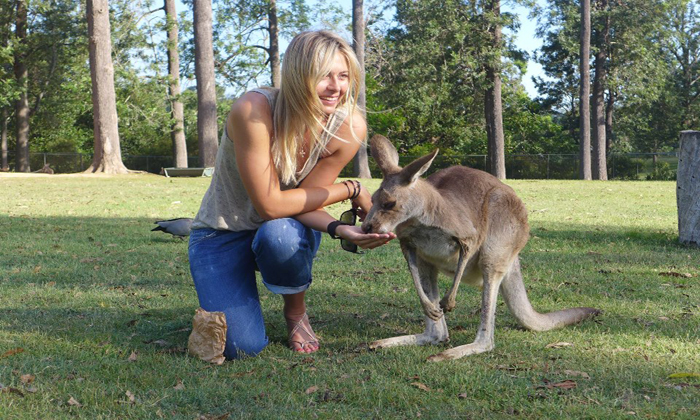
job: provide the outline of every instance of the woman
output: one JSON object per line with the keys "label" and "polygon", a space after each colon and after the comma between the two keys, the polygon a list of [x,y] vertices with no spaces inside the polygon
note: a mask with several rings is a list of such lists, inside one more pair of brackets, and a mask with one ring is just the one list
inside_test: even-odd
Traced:
{"label": "woman", "polygon": [[341,224],[323,210],[324,206],[350,198],[360,214],[366,214],[371,206],[370,194],[357,182],[334,183],[343,167],[353,158],[366,136],[366,123],[355,107],[360,71],[355,55],[346,42],[336,35],[325,31],[301,33],[292,40],[284,56],[281,89],[255,89],[245,94],[232,105],[217,155],[215,172],[192,227],[189,246],[190,267],[201,307],[205,310],[223,312],[227,322],[225,357],[230,359],[258,353],[268,344],[255,279],[255,271],[260,270],[265,285],[272,292],[283,296],[290,348],[296,352],[310,353],[319,350],[318,341],[309,323],[304,298],[311,281],[312,262],[319,245],[322,231],[369,249],[382,245],[396,237],[392,234],[364,234],[360,227]]}

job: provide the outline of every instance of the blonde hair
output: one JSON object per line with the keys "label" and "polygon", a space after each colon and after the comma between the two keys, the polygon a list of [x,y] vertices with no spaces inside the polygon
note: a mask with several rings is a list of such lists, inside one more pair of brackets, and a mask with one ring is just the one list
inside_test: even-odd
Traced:
{"label": "blonde hair", "polygon": [[[330,71],[336,54],[340,53],[345,57],[348,67],[349,86],[345,94],[338,103],[338,108],[346,107],[350,117],[350,126],[352,130],[352,120],[360,84],[360,70],[358,61],[352,48],[339,35],[326,31],[311,31],[298,34],[290,43],[284,55],[281,76],[281,86],[273,113],[274,129],[274,138],[272,146],[272,157],[282,182],[286,184],[297,183],[297,161],[300,145],[308,128],[311,135],[309,148],[310,154],[319,146],[322,134],[326,129],[322,104],[316,90],[317,85]],[[353,132],[353,138],[362,143],[365,139],[358,139]]]}

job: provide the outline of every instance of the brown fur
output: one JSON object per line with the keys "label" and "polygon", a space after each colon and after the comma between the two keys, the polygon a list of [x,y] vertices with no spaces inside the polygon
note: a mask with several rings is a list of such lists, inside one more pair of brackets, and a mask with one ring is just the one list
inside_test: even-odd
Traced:
{"label": "brown fur", "polygon": [[[420,177],[428,168],[437,154],[437,150],[412,162],[404,168],[398,167],[398,154],[389,141],[380,135],[371,139],[372,154],[384,175],[382,184],[372,197],[373,207],[362,225],[365,231],[382,233],[395,231],[406,259],[425,314],[426,327],[422,334],[395,337],[373,342],[370,347],[377,348],[413,344],[435,344],[449,339],[443,312],[453,310],[458,287],[461,282],[482,288],[481,324],[473,343],[453,348],[431,357],[431,361],[453,359],[490,350],[494,347],[494,331],[496,303],[499,290],[503,292],[504,299],[516,318],[525,328],[542,331],[576,323],[600,311],[592,308],[573,308],[545,314],[538,313],[532,309],[523,284],[518,255],[527,242],[529,235],[526,207],[512,189],[491,175],[479,170],[458,166],[451,167],[437,172],[426,179]],[[453,285],[440,301],[437,286],[438,271],[453,278]]]}

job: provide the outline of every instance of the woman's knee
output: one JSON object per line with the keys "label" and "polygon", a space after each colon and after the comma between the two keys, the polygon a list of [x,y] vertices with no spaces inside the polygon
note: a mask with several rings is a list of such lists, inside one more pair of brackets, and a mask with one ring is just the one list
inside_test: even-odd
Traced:
{"label": "woman's knee", "polygon": [[267,337],[236,337],[234,338],[228,337],[224,352],[225,358],[231,360],[257,356],[268,344],[268,340]]}
{"label": "woman's knee", "polygon": [[253,250],[257,256],[264,255],[269,258],[275,258],[282,262],[287,261],[299,252],[313,252],[316,247],[314,236],[309,229],[296,220],[289,218],[283,218],[266,222],[259,228],[253,241]]}

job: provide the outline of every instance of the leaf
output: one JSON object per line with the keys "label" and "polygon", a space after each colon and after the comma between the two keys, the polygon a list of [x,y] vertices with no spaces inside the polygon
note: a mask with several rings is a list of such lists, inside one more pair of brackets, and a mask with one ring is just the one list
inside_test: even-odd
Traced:
{"label": "leaf", "polygon": [[20,375],[20,381],[24,384],[29,384],[33,382],[35,378],[35,375],[30,374]]}
{"label": "leaf", "polygon": [[560,348],[573,346],[573,343],[565,342],[554,342],[556,343],[551,343],[545,346],[545,348],[552,348],[556,349]]}
{"label": "leaf", "polygon": [[567,389],[572,389],[577,387],[577,383],[575,381],[571,380],[565,380],[565,381],[554,383],[546,383],[546,388],[551,389],[555,388],[569,390]]}
{"label": "leaf", "polygon": [[132,352],[128,358],[129,363],[130,362],[134,362],[137,361],[138,357],[138,353],[136,351],[132,351]]}
{"label": "leaf", "polygon": [[82,406],[75,398],[71,396],[67,403],[71,406],[81,407]]}
{"label": "leaf", "polygon": [[687,278],[691,278],[693,277],[692,274],[688,273],[668,272],[662,272],[658,274],[661,276]]}
{"label": "leaf", "polygon": [[431,390],[429,387],[424,384],[420,382],[413,382],[409,385],[411,385],[415,387],[424,391],[430,392]]}
{"label": "leaf", "polygon": [[317,391],[319,387],[314,385],[306,389],[305,392],[308,395],[313,393]]}
{"label": "leaf", "polygon": [[177,380],[176,384],[173,388],[173,389],[178,390],[184,390],[185,388],[183,383],[182,380],[178,379]]}
{"label": "leaf", "polygon": [[128,389],[125,394],[127,396],[128,400],[129,403],[133,405],[134,404],[136,403],[135,395],[130,391]]}
{"label": "leaf", "polygon": [[468,398],[468,394],[466,393],[460,393],[459,395],[458,393],[458,398],[461,399],[466,399]]}
{"label": "leaf", "polygon": [[0,359],[8,357],[21,353],[25,351],[23,348],[16,348],[7,351],[1,355],[0,354]]}

